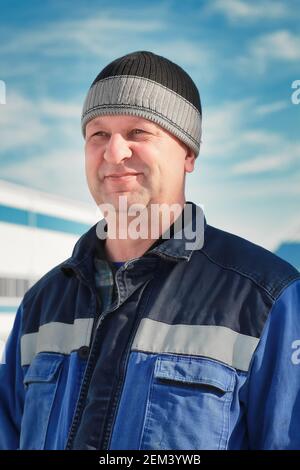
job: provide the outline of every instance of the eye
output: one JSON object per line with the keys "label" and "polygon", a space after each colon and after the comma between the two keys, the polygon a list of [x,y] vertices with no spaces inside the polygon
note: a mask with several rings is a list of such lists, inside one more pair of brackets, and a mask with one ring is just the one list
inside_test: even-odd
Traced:
{"label": "eye", "polygon": [[99,142],[99,140],[102,140],[106,138],[107,134],[106,132],[102,131],[99,131],[95,132],[90,134],[92,135],[88,136],[87,137],[87,141],[95,142]]}
{"label": "eye", "polygon": [[133,129],[131,132],[131,133],[136,134],[138,134],[145,133],[145,131],[141,129]]}
{"label": "eye", "polygon": [[103,137],[107,135],[106,132],[102,131],[97,131],[96,133],[92,134],[92,138],[94,136],[98,136]]}

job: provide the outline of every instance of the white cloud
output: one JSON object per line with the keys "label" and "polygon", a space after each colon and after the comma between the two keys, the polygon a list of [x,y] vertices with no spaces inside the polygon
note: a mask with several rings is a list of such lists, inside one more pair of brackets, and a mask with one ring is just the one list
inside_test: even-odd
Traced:
{"label": "white cloud", "polygon": [[[277,133],[265,130],[257,129],[258,125],[256,115],[261,114],[262,105],[257,105],[254,99],[250,98],[243,100],[223,103],[215,107],[207,108],[205,113],[203,125],[203,132],[201,153],[204,158],[220,158],[224,159],[236,155],[243,155],[246,149],[255,149],[260,148],[272,150],[282,144],[282,136]],[[273,111],[269,108],[268,112]]]}
{"label": "white cloud", "polygon": [[249,109],[253,107],[253,99],[246,99],[239,101],[223,103],[213,108],[211,107],[206,109],[203,124],[203,134],[202,138],[203,142],[201,150],[201,154],[205,157],[211,158],[216,156],[225,158],[233,154],[237,150],[240,139],[240,133],[249,113]]}
{"label": "white cloud", "polygon": [[257,115],[264,116],[268,114],[275,113],[283,110],[284,109],[288,108],[288,107],[290,103],[286,101],[280,100],[282,101],[277,101],[264,104],[257,106],[256,111]]}
{"label": "white cloud", "polygon": [[[79,63],[79,73],[82,74],[81,61],[96,60],[99,64],[138,49],[150,50],[167,57],[183,66],[191,66],[198,70],[200,62],[202,68],[206,71],[204,80],[210,80],[215,72],[214,64],[217,59],[214,55],[213,50],[206,42],[202,41],[198,43],[183,36],[172,22],[172,13],[169,2],[161,2],[161,4],[134,10],[119,10],[102,9],[101,13],[86,13],[80,18],[49,22],[32,30],[14,28],[14,34],[9,37],[9,30],[6,35],[6,40],[0,46],[0,52],[3,56],[2,73],[7,77],[25,75],[25,76],[41,74],[39,69],[41,61],[46,64],[48,80],[48,69],[50,76],[64,73],[57,67],[54,72],[48,64],[52,57],[58,60],[67,57],[75,61],[73,68]],[[13,69],[10,64],[15,55],[20,56],[20,54],[37,54],[38,58],[43,54],[38,64],[32,59],[30,66],[15,61]]]}
{"label": "white cloud", "polygon": [[[260,174],[268,172],[282,172],[293,165],[294,171],[299,168],[300,160],[300,143],[289,143],[285,137],[277,136],[277,143],[274,141],[274,151],[266,151],[247,160],[247,161],[236,164],[232,169],[233,174],[238,175]],[[299,186],[299,193],[300,191],[300,184]]]}
{"label": "white cloud", "polygon": [[213,13],[219,13],[224,15],[229,20],[233,22],[248,22],[261,20],[266,21],[280,19],[293,16],[293,11],[285,3],[273,0],[254,1],[234,0],[212,0],[209,4],[209,11]]}
{"label": "white cloud", "polygon": [[283,106],[281,102],[274,103],[262,111],[262,105],[256,103],[254,99],[249,99],[233,102],[228,102],[206,110],[203,127],[203,144],[199,154],[208,162],[221,161],[224,168],[224,160],[228,168],[221,170],[238,178],[245,175],[274,174],[284,170],[300,168],[300,140],[291,142],[284,134],[259,128],[256,116],[270,112]]}
{"label": "white cloud", "polygon": [[264,74],[270,64],[275,63],[287,64],[298,65],[300,58],[300,35],[287,30],[279,30],[273,32],[261,35],[252,40],[249,44],[243,56],[238,57],[236,63],[237,69],[246,74],[255,70],[256,74]]}
{"label": "white cloud", "polygon": [[[80,20],[70,20],[53,23],[49,22],[46,26],[30,31],[20,30],[19,34],[16,30],[13,36],[0,46],[0,53],[9,54],[16,52],[27,52],[43,51],[43,55],[54,55],[56,57],[68,54],[78,56],[78,52],[99,55],[99,52],[105,56],[111,55],[114,44],[111,44],[111,38],[117,34],[119,38],[122,34],[132,36],[141,33],[163,31],[165,24],[158,16],[155,20],[140,17],[138,22],[136,18],[128,19],[122,18],[121,16],[113,18],[111,14],[104,12],[103,14],[85,18]],[[123,48],[123,44],[119,44],[119,48]]]}
{"label": "white cloud", "polygon": [[[245,145],[258,146],[263,146],[264,149],[278,147],[282,142],[282,136],[279,134],[274,132],[257,129],[253,129],[249,128],[249,130],[243,130],[240,134],[240,141],[242,145],[247,144]],[[253,111],[255,112],[255,108]]]}
{"label": "white cloud", "polygon": [[261,60],[299,61],[300,57],[300,36],[287,30],[280,30],[274,32],[265,34],[255,39],[250,46],[250,51],[251,55]]}
{"label": "white cloud", "polygon": [[232,170],[234,174],[239,175],[245,174],[247,175],[257,173],[269,172],[272,171],[282,169],[283,165],[287,163],[284,158],[285,157],[281,154],[274,155],[270,154],[265,154],[257,156],[256,157],[248,161],[240,163],[234,166]]}
{"label": "white cloud", "polygon": [[67,146],[65,148],[55,149],[43,154],[35,154],[28,160],[22,160],[15,162],[8,162],[1,170],[1,178],[9,180],[54,194],[65,196],[77,200],[86,200],[89,198],[85,180],[84,159],[84,151],[77,148],[71,148]]}
{"label": "white cloud", "polygon": [[282,243],[291,242],[300,242],[300,226],[299,217],[297,213],[296,216],[291,216],[288,221],[280,226],[277,231],[273,236],[272,241],[272,248],[276,251]]}
{"label": "white cloud", "polygon": [[35,144],[47,135],[47,128],[41,121],[39,117],[39,111],[32,101],[20,94],[12,92],[7,94],[7,101],[5,105],[1,106],[0,111],[0,148],[1,152],[6,152],[13,149]]}
{"label": "white cloud", "polygon": [[[58,135],[64,140],[66,144],[73,141],[75,135],[80,138],[80,122],[82,106],[73,103],[53,100],[44,98],[32,100],[20,93],[12,92],[7,95],[7,103],[0,108],[0,150],[1,154],[22,148],[45,144],[51,147],[57,142]],[[46,118],[52,118],[52,123],[46,122]],[[56,140],[52,139],[54,134]]]}
{"label": "white cloud", "polygon": [[205,69],[206,80],[208,75],[211,79],[213,72],[213,54],[206,44],[199,45],[197,42],[190,41],[186,39],[175,39],[175,38],[170,41],[165,40],[158,43],[153,41],[151,49],[158,54],[169,58],[173,61],[179,64],[191,65],[197,67],[198,70],[201,63],[201,68]]}
{"label": "white cloud", "polygon": [[40,111],[43,115],[48,116],[54,117],[60,119],[73,119],[80,120],[81,115],[82,111],[82,106],[73,103],[69,103],[47,99],[41,99],[38,105]]}
{"label": "white cloud", "polygon": [[[15,181],[20,183],[56,194],[66,195],[75,199],[87,199],[88,195],[85,180],[83,141],[81,134],[80,121],[81,107],[75,104],[57,101],[45,98],[32,100],[20,93],[11,93],[8,97],[7,104],[0,108],[0,141],[1,163],[1,178]],[[14,153],[18,155],[17,160],[9,157]],[[29,151],[24,159],[22,154],[25,149]],[[40,149],[38,153],[34,149],[36,145]]]}

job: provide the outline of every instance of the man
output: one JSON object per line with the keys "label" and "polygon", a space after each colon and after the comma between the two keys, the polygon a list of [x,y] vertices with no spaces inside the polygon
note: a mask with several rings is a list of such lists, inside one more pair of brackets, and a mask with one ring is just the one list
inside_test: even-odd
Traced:
{"label": "man", "polygon": [[[117,59],[102,70],[93,83],[85,100],[82,117],[82,127],[85,140],[86,172],[89,188],[96,203],[104,207],[106,214],[104,221],[89,230],[76,244],[72,257],[48,273],[27,292],[19,308],[0,373],[0,445],[6,449],[283,449],[300,448],[300,373],[300,317],[300,274],[291,266],[268,251],[236,236],[214,228],[201,219],[199,207],[185,200],[185,173],[193,171],[200,145],[202,112],[198,90],[190,77],[176,64],[150,52],[140,51]],[[131,230],[136,207],[141,208],[143,237],[136,237],[138,230]],[[166,222],[162,209],[173,205],[181,209]],[[157,231],[155,240],[147,230],[154,225]]]}

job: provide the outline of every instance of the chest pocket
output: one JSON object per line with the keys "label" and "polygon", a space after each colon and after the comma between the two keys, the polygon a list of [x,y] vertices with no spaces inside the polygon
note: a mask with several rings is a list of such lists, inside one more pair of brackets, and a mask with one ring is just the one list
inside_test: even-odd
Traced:
{"label": "chest pocket", "polygon": [[155,364],[153,376],[148,398],[141,445],[141,449],[226,449],[229,433],[229,425],[230,407],[232,400],[236,373],[234,369],[216,361],[200,357],[194,357],[166,355],[158,357]]}
{"label": "chest pocket", "polygon": [[20,449],[44,449],[47,432],[50,416],[56,393],[59,377],[62,367],[64,356],[60,354],[52,353],[40,353],[35,356],[24,377],[24,384],[26,392],[24,410],[21,429]]}

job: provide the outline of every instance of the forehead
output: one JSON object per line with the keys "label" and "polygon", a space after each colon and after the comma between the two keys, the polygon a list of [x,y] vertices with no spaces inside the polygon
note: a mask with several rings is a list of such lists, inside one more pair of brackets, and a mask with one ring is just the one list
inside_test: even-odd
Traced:
{"label": "forehead", "polygon": [[153,122],[147,119],[140,117],[136,116],[122,115],[107,115],[103,116],[98,116],[88,122],[86,127],[89,128],[104,126],[108,127],[111,126],[117,126],[124,127],[134,125],[141,125],[154,127],[158,129],[160,126]]}

